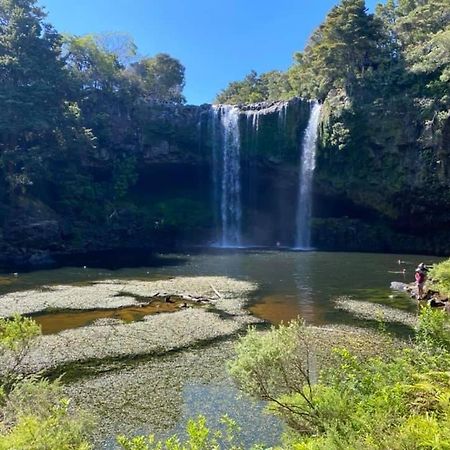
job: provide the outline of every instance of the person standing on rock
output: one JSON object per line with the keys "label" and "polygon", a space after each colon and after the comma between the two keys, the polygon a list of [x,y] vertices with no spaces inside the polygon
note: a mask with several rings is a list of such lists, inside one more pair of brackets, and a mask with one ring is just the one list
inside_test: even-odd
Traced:
{"label": "person standing on rock", "polygon": [[427,269],[424,263],[420,263],[416,269],[415,274],[415,280],[417,288],[417,299],[421,301],[424,297],[424,286],[426,279],[426,275]]}

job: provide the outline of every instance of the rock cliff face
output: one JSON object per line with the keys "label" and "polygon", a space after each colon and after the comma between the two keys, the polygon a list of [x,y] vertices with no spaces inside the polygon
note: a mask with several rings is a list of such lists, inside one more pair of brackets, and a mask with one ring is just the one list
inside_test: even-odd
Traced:
{"label": "rock cliff face", "polygon": [[[50,264],[55,260],[76,254],[123,248],[146,248],[162,250],[176,250],[183,246],[208,245],[214,242],[217,231],[217,211],[212,190],[213,176],[213,117],[211,105],[183,106],[167,104],[143,105],[131,117],[113,118],[107,131],[100,135],[93,149],[80,148],[78,152],[49,162],[36,179],[3,208],[0,263],[5,267]],[[291,101],[240,106],[241,161],[243,216],[243,231],[248,241],[260,245],[274,245],[280,239],[289,244],[294,225],[297,170],[299,154],[298,142],[308,120],[309,103],[296,99]]]}
{"label": "rock cliff face", "polygon": [[426,121],[421,116],[418,106],[408,99],[387,101],[385,105],[355,105],[341,92],[332,92],[325,102],[316,176],[316,205],[314,233],[316,245],[323,248],[336,249],[435,253],[446,254],[450,252],[450,196],[449,159],[450,149],[448,135],[450,124],[448,116],[440,120]]}
{"label": "rock cliff face", "polygon": [[[4,266],[46,264],[63,255],[121,248],[178,249],[183,246],[211,245],[217,232],[217,206],[212,195],[213,171],[213,116],[210,105],[180,106],[159,104],[142,106],[133,116],[112,123],[108,136],[101,136],[96,147],[52,163],[51,176],[46,172],[30,187],[1,209],[2,225],[0,263]],[[323,107],[314,191],[313,245],[319,249],[342,250],[450,253],[450,192],[449,187],[450,119],[444,118],[425,124],[413,105],[393,103],[389,107],[357,107],[341,92],[332,92]],[[288,101],[239,106],[239,124],[241,143],[242,230],[245,242],[255,245],[294,245],[300,145],[310,112],[310,103],[300,99]]]}

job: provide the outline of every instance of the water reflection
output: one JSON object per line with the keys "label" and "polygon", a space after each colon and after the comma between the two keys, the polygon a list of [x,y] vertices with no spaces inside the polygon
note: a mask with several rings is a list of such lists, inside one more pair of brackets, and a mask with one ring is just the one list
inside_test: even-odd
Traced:
{"label": "water reflection", "polygon": [[294,278],[298,293],[298,304],[300,316],[309,322],[316,323],[320,322],[320,309],[315,307],[313,297],[312,279],[313,273],[310,259],[307,259],[301,262],[296,260]]}
{"label": "water reflection", "polygon": [[278,444],[282,429],[282,422],[274,416],[266,413],[264,403],[250,398],[241,393],[232,382],[218,384],[188,383],[183,387],[183,414],[176,427],[170,430],[166,435],[176,434],[180,436],[186,436],[186,427],[188,420],[202,415],[208,417],[208,424],[212,430],[227,431],[220,419],[226,415],[240,425],[245,424],[245,426],[236,431],[235,444],[241,444],[243,448],[250,448],[256,444],[264,444],[264,448],[269,448]]}
{"label": "water reflection", "polygon": [[321,324],[335,321],[336,315],[332,302],[334,296],[349,295],[359,300],[374,301],[412,311],[416,307],[405,295],[392,298],[389,286],[392,281],[414,281],[414,267],[422,260],[431,263],[443,259],[419,256],[382,254],[252,251],[254,250],[229,251],[212,251],[206,254],[184,255],[158,255],[161,265],[118,269],[113,271],[99,268],[72,267],[21,274],[17,277],[4,275],[0,280],[0,293],[26,289],[39,289],[44,285],[88,283],[103,279],[127,279],[150,280],[180,276],[226,276],[258,283],[258,290],[252,295],[250,308],[253,313],[274,323],[284,322],[301,315],[308,323]]}
{"label": "water reflection", "polygon": [[[93,325],[96,321],[104,319],[112,319],[121,321],[126,323],[130,323],[143,320],[146,316],[179,311],[182,304],[187,303],[181,299],[170,303],[165,301],[155,300],[150,303],[142,306],[134,306],[117,309],[110,309],[65,311],[45,313],[30,315],[41,327],[42,335],[55,334],[61,331]],[[189,307],[198,307],[198,305],[190,304]]]}

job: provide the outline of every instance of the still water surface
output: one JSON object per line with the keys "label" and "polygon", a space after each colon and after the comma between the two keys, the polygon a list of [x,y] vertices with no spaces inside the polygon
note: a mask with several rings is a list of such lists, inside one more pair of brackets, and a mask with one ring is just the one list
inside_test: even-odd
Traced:
{"label": "still water surface", "polygon": [[[414,280],[414,270],[419,262],[433,263],[441,259],[414,255],[308,252],[215,251],[211,253],[188,255],[161,255],[151,260],[151,267],[140,261],[143,266],[114,269],[105,269],[112,261],[86,261],[87,266],[59,268],[0,277],[0,293],[29,289],[38,289],[45,285],[66,284],[81,284],[104,279],[136,279],[147,280],[167,278],[178,276],[227,276],[257,283],[259,288],[252,296],[249,308],[256,315],[273,323],[289,320],[298,316],[313,324],[333,323],[341,318],[333,307],[332,299],[346,294],[358,300],[377,302],[413,311],[415,305],[405,296],[392,294],[389,287],[392,281],[410,282]],[[71,312],[56,318],[68,328],[85,325],[102,316],[100,311],[85,313]],[[118,317],[129,321],[142,319],[142,315],[152,311],[141,311],[135,309],[122,311]],[[51,317],[42,317],[43,325],[50,327]],[[103,317],[113,317],[110,312]]]}

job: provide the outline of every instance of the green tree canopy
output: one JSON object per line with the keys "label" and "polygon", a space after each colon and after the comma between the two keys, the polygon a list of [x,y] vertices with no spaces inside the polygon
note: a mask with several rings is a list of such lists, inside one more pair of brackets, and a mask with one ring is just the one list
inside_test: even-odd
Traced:
{"label": "green tree canopy", "polygon": [[403,0],[398,7],[398,19],[393,27],[400,38],[402,51],[408,64],[409,71],[424,76],[426,84],[431,89],[433,94],[443,97],[450,96],[450,0],[437,0],[407,1]]}
{"label": "green tree canopy", "polygon": [[[340,4],[332,9],[324,22],[312,35],[304,51],[295,54],[295,63],[287,72],[273,71],[259,76],[253,71],[242,80],[230,83],[216,98],[216,103],[249,103],[267,100],[276,100],[299,96],[323,99],[334,88],[345,88],[349,93],[384,62],[390,53],[394,55],[394,50],[389,47],[390,41],[384,28],[382,18],[368,13],[364,0],[343,0]],[[396,9],[393,0],[389,0],[384,10],[387,21],[391,9]]]}
{"label": "green tree canopy", "polygon": [[46,16],[43,10],[36,5],[36,0],[0,0],[0,143],[9,148],[15,148],[20,133],[25,132],[29,133],[51,129],[57,121],[62,108],[65,95],[65,76],[63,68],[64,63],[61,57],[61,38],[51,25],[44,22]]}
{"label": "green tree canopy", "polygon": [[100,45],[97,39],[96,35],[85,35],[83,36],[66,36],[65,41],[66,65],[77,84],[77,88],[86,91],[96,90],[113,91],[118,87],[118,82],[123,67],[120,63],[118,57],[114,52],[107,50]]}
{"label": "green tree canopy", "polygon": [[370,71],[376,68],[383,58],[380,49],[383,37],[381,21],[372,14],[368,14],[364,0],[343,0],[340,4],[332,9],[325,21],[313,34],[304,52],[297,55],[297,66],[292,76],[297,79],[303,95],[319,98],[324,98],[331,89],[338,87],[344,88],[348,91]]}
{"label": "green tree canopy", "polygon": [[108,33],[95,34],[93,35],[98,46],[106,52],[114,54],[121,65],[127,67],[137,60],[137,47],[132,36],[126,33],[114,32],[106,32]]}
{"label": "green tree canopy", "polygon": [[185,83],[185,67],[176,59],[167,54],[162,53],[152,57],[144,58],[132,65],[131,70],[138,78],[141,85],[142,92],[144,97],[151,100],[164,101],[176,103],[185,103],[185,98],[182,93]]}
{"label": "green tree canopy", "polygon": [[253,103],[265,101],[273,101],[287,99],[293,96],[291,85],[287,74],[280,71],[272,71],[258,75],[256,71],[252,71],[241,81],[235,81],[230,83],[227,88],[221,91],[216,98],[215,103],[226,104]]}

